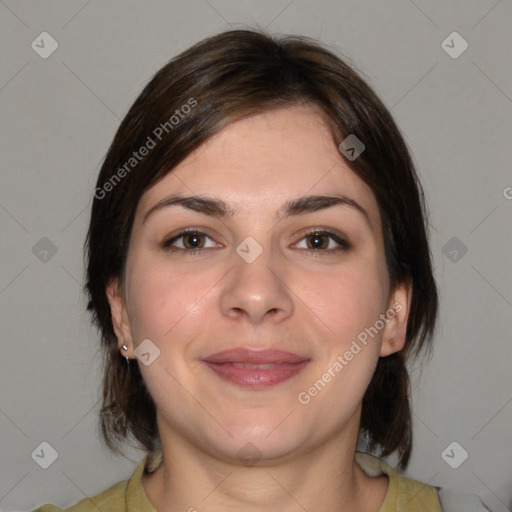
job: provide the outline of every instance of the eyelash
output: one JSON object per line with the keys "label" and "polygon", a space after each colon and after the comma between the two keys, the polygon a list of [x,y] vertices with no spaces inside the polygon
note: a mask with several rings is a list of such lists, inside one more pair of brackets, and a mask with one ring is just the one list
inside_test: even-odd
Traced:
{"label": "eyelash", "polygon": [[[303,249],[318,257],[320,252],[332,253],[335,252],[348,250],[351,246],[348,241],[347,241],[338,235],[332,232],[325,230],[317,229],[309,231],[303,235],[299,242],[311,235],[326,236],[334,241],[340,246],[336,248],[324,250],[320,249]],[[165,250],[173,252],[182,251],[187,255],[192,255],[200,253],[208,248],[204,248],[186,249],[174,247],[171,245],[181,238],[190,233],[198,235],[203,235],[212,240],[207,234],[197,229],[184,229],[174,236],[164,241],[160,246]]]}

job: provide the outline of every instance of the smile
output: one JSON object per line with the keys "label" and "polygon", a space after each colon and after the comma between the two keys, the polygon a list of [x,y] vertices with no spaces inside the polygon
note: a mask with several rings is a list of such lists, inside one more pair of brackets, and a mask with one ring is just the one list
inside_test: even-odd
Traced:
{"label": "smile", "polygon": [[274,350],[257,351],[242,349],[233,349],[212,355],[201,361],[206,365],[221,379],[237,386],[255,390],[271,387],[290,379],[299,373],[309,364],[310,360],[292,353]]}

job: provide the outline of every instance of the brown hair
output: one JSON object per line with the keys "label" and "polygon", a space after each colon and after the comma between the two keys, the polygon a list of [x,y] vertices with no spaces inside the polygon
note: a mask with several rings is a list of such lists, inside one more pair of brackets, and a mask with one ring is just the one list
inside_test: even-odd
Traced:
{"label": "brown hair", "polygon": [[154,403],[146,388],[137,365],[132,363],[130,370],[118,350],[105,289],[112,277],[122,281],[132,225],[137,204],[145,191],[169,172],[195,149],[230,122],[275,108],[303,104],[315,105],[328,123],[336,146],[352,133],[365,144],[365,150],[356,160],[347,162],[355,173],[372,189],[377,201],[382,221],[386,261],[391,287],[410,279],[413,291],[404,349],[387,357],[380,358],[362,404],[360,440],[369,451],[378,451],[380,456],[397,453],[400,467],[407,467],[412,448],[412,425],[407,360],[426,348],[430,351],[437,313],[437,294],[427,237],[427,217],[423,192],[406,145],[390,113],[369,86],[347,63],[316,41],[302,36],[272,36],[262,31],[232,30],[203,40],[177,56],[157,72],[138,97],[121,123],[99,173],[86,243],[88,308],[101,332],[104,356],[103,400],[100,417],[103,438],[109,448],[118,452],[116,445],[130,434],[147,450],[153,450],[159,441]]}

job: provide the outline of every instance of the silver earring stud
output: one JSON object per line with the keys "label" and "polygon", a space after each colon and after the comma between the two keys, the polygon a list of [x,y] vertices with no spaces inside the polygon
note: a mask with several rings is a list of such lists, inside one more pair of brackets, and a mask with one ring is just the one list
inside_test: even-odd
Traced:
{"label": "silver earring stud", "polygon": [[[125,344],[124,343],[122,347],[123,349],[123,350],[127,351],[128,350],[128,346]],[[128,356],[125,356],[126,362],[129,367],[129,364],[130,360]]]}

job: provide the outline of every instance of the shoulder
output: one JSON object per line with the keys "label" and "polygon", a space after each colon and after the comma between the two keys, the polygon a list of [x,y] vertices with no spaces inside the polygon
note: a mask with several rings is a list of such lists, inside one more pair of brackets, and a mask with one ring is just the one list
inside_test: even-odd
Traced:
{"label": "shoulder", "polygon": [[126,510],[141,512],[155,512],[145,493],[142,483],[142,473],[154,471],[162,462],[162,453],[159,451],[150,453],[140,461],[129,480],[120,481],[108,489],[93,497],[83,499],[71,507],[63,509],[56,506],[47,504],[40,507],[32,512],[98,512],[98,510],[112,512],[126,512]]}
{"label": "shoulder", "polygon": [[389,484],[387,494],[379,512],[394,512],[400,510],[407,510],[407,512],[493,512],[476,493],[462,493],[442,487],[434,487],[404,476],[400,474],[384,461],[368,453],[356,452],[355,460],[368,476],[377,476],[384,473],[389,477]]}
{"label": "shoulder", "polygon": [[127,483],[127,481],[121,481],[99,494],[93,497],[83,499],[71,507],[64,509],[58,507],[54,505],[43,505],[32,512],[97,512],[98,510],[107,510],[110,512],[125,512],[125,498]]}
{"label": "shoulder", "polygon": [[383,503],[379,512],[394,512],[400,510],[406,510],[409,512],[442,512],[441,506],[439,500],[437,488],[410,478],[404,476],[400,474],[387,463],[377,457],[367,453],[357,452],[355,460],[358,464],[368,476],[377,476],[381,474],[387,474],[389,482],[388,489]]}

